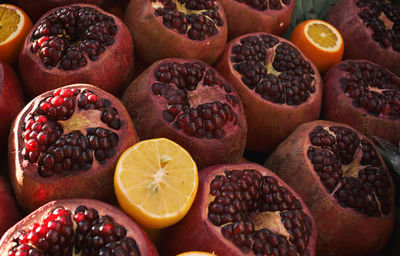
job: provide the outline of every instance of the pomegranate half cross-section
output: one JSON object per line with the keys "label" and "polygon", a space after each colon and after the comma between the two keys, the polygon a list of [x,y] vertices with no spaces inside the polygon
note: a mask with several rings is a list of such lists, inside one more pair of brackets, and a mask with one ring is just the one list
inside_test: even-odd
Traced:
{"label": "pomegranate half cross-section", "polygon": [[228,255],[232,256],[245,255],[275,255],[298,256],[315,256],[317,230],[314,220],[305,204],[299,196],[273,172],[257,164],[251,163],[212,166],[199,171],[199,185],[197,195],[193,205],[189,212],[182,221],[167,229],[161,243],[160,251],[162,251],[167,255],[174,255],[186,251],[193,250],[213,252],[217,255]]}
{"label": "pomegranate half cross-section", "polygon": [[293,188],[304,200],[314,217],[318,227],[317,255],[363,256],[376,255],[384,247],[392,232],[394,217],[394,188],[390,173],[387,169],[373,142],[349,126],[341,123],[318,120],[301,125],[286,139],[281,143],[265,162],[265,166],[271,169]]}
{"label": "pomegranate half cross-section", "polygon": [[141,256],[157,256],[158,254],[154,246],[140,226],[120,210],[110,205],[100,201],[80,198],[78,199],[71,199],[52,201],[36,210],[9,229],[0,242],[0,254],[3,256],[68,256],[77,255],[87,256],[91,255],[102,256],[112,255]]}
{"label": "pomegranate half cross-section", "polygon": [[224,78],[210,66],[198,60],[188,59],[164,59],[153,64],[135,80],[131,84],[122,96],[122,100],[131,115],[139,136],[141,140],[161,137],[165,137],[173,140],[185,148],[189,152],[200,168],[213,164],[238,162],[244,151],[246,140],[247,126],[241,102],[236,92]]}
{"label": "pomegranate half cross-section", "polygon": [[80,4],[60,7],[51,10],[42,16],[40,20],[36,23],[27,37],[19,57],[19,71],[23,84],[24,89],[31,98],[45,92],[63,86],[75,83],[87,83],[95,85],[109,92],[117,95],[123,91],[133,77],[133,57],[134,49],[133,42],[127,27],[120,19],[94,5]]}
{"label": "pomegranate half cross-section", "polygon": [[120,101],[110,94],[94,86],[86,84],[76,84],[47,92],[37,97],[28,104],[17,117],[12,128],[9,142],[9,160],[12,184],[19,205],[26,211],[30,211],[52,200],[64,198],[84,197],[108,201],[114,200],[113,181],[114,168],[119,157],[127,148],[138,141],[135,129],[128,113]]}
{"label": "pomegranate half cross-section", "polygon": [[248,128],[247,144],[246,148],[255,151],[271,151],[282,141],[299,125],[306,122],[318,119],[321,110],[322,92],[322,83],[318,70],[307,57],[290,42],[275,35],[263,33],[252,33],[237,38],[229,42],[222,56],[216,65],[216,69],[227,79],[238,92],[243,104],[246,116]]}
{"label": "pomegranate half cross-section", "polygon": [[201,60],[212,65],[222,53],[226,43],[228,30],[227,27],[226,17],[219,1],[213,0],[132,0],[127,7],[125,13],[125,21],[129,28],[135,43],[135,50],[140,59],[149,64],[161,59],[168,58],[192,58]]}

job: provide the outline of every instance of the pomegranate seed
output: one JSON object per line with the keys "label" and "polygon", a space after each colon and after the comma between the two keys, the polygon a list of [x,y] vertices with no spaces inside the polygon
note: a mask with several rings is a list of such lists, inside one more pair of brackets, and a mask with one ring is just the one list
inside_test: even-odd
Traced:
{"label": "pomegranate seed", "polygon": [[42,132],[38,134],[37,139],[40,144],[46,144],[47,140],[47,135],[44,133]]}
{"label": "pomegranate seed", "polygon": [[26,145],[27,150],[32,152],[34,151],[38,151],[39,149],[39,143],[38,145],[37,141],[31,139],[31,140],[28,141]]}
{"label": "pomegranate seed", "polygon": [[97,97],[96,95],[92,94],[90,94],[87,98],[89,102],[94,104],[95,103],[96,103],[98,98]]}
{"label": "pomegranate seed", "polygon": [[31,132],[30,131],[26,131],[23,136],[24,136],[25,141],[28,141],[30,137]]}
{"label": "pomegranate seed", "polygon": [[36,230],[36,231],[41,237],[45,236],[48,230],[46,226],[44,225],[39,226]]}
{"label": "pomegranate seed", "polygon": [[35,121],[39,123],[44,124],[47,122],[47,118],[44,116],[37,116],[36,118],[35,116]]}
{"label": "pomegranate seed", "polygon": [[26,124],[26,128],[24,129],[28,130],[31,129],[32,125],[36,122],[32,119],[28,120]]}
{"label": "pomegranate seed", "polygon": [[18,239],[19,239],[19,240],[22,244],[26,244],[28,242],[27,235],[28,234],[22,234],[24,235],[20,235]]}
{"label": "pomegranate seed", "polygon": [[64,98],[73,96],[72,95],[72,94],[71,90],[67,89],[62,89],[59,95],[63,97]]}
{"label": "pomegranate seed", "polygon": [[35,224],[30,225],[28,229],[28,230],[32,231],[36,230],[37,227],[38,229],[39,225],[38,223],[33,223]]}
{"label": "pomegranate seed", "polygon": [[38,41],[41,47],[43,44],[43,43],[49,40],[49,37],[48,36],[45,36],[41,37]]}
{"label": "pomegranate seed", "polygon": [[28,256],[28,252],[26,251],[19,251],[14,255],[17,256]]}
{"label": "pomegranate seed", "polygon": [[34,233],[32,232],[28,234],[27,239],[33,244],[37,244],[37,243],[39,239],[39,237],[37,233]]}
{"label": "pomegranate seed", "polygon": [[61,89],[56,89],[53,93],[54,96],[56,96],[60,95]]}
{"label": "pomegranate seed", "polygon": [[51,100],[51,104],[56,107],[60,106],[63,102],[63,98],[59,96],[57,96],[52,99]]}
{"label": "pomegranate seed", "polygon": [[50,109],[51,105],[49,103],[45,102],[41,104],[41,109],[45,112],[46,112]]}
{"label": "pomegranate seed", "polygon": [[74,217],[74,220],[78,223],[84,220],[85,218],[85,217],[84,213],[76,213]]}

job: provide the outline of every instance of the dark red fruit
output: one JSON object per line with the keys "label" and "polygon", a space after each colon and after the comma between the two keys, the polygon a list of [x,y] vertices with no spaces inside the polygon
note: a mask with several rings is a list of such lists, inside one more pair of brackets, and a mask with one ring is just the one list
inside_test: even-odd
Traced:
{"label": "dark red fruit", "polygon": [[27,37],[19,58],[19,71],[23,84],[24,89],[32,98],[46,91],[58,88],[62,86],[74,83],[90,83],[114,94],[118,94],[122,92],[132,79],[133,73],[133,43],[129,31],[124,23],[118,18],[93,5],[80,4],[55,8],[46,13],[35,25]]}
{"label": "dark red fruit", "polygon": [[315,121],[301,125],[284,141],[277,148],[265,162],[265,166],[271,169],[293,188],[302,197],[309,208],[318,226],[317,255],[364,256],[375,255],[382,250],[391,235],[394,218],[394,189],[391,177],[373,142],[349,126],[344,124],[326,121]]}
{"label": "dark red fruit", "polygon": [[16,74],[12,68],[4,62],[0,60],[0,121],[0,145],[2,145],[0,151],[5,151],[7,148],[7,141],[10,129],[10,126],[14,119],[22,109],[25,105],[24,96],[20,85],[19,80]]}
{"label": "dark red fruit", "polygon": [[0,237],[12,226],[18,221],[20,216],[15,199],[13,195],[10,187],[8,183],[3,177],[4,176],[0,176]]}
{"label": "dark red fruit", "polygon": [[215,0],[206,0],[202,1],[192,0],[132,0],[127,7],[125,14],[125,21],[129,28],[135,43],[136,54],[145,62],[149,64],[161,59],[168,58],[192,58],[201,60],[209,64],[213,64],[223,52],[226,43],[228,30],[227,27],[226,17],[220,3]]}
{"label": "dark red fruit", "polygon": [[30,102],[18,116],[12,127],[9,146],[9,159],[12,183],[19,205],[26,211],[31,211],[49,201],[57,199],[82,197],[110,201],[114,200],[113,179],[114,169],[119,156],[129,147],[138,141],[135,129],[127,111],[119,100],[110,94],[96,87],[86,84],[76,84],[42,94]]}
{"label": "dark red fruit", "polygon": [[271,151],[293,131],[298,125],[318,118],[320,113],[322,96],[322,83],[318,70],[312,63],[300,50],[290,42],[282,38],[270,34],[260,33],[254,33],[239,37],[228,43],[223,55],[216,65],[216,69],[227,79],[238,92],[242,101],[245,110],[248,127],[247,144],[246,148],[255,151]]}
{"label": "dark red fruit", "polygon": [[344,59],[366,59],[383,66],[389,69],[400,76],[400,10],[389,1],[371,0],[342,0],[333,7],[329,12],[326,18],[327,21],[338,29],[342,36],[344,41]]}
{"label": "dark red fruit", "polygon": [[229,163],[238,161],[243,154],[245,145],[247,128],[243,110],[240,100],[236,92],[222,76],[211,67],[201,61],[190,59],[164,59],[153,64],[134,81],[123,94],[122,100],[130,113],[138,133],[140,139],[147,139],[159,137],[165,137],[173,140],[188,150],[200,168],[217,163]]}
{"label": "dark red fruit", "polygon": [[392,142],[396,146],[400,141],[400,78],[395,75],[388,70],[380,66],[365,60],[348,60],[340,63],[331,68],[324,78],[324,88],[323,117],[328,120],[345,123],[351,126],[367,136],[378,136]]}
{"label": "dark red fruit", "polygon": [[244,163],[240,164],[211,166],[199,172],[199,185],[197,195],[193,205],[184,219],[175,225],[166,229],[160,249],[166,255],[175,255],[184,251],[196,250],[213,252],[217,255],[285,255],[289,256],[306,255],[315,255],[316,239],[316,225],[307,207],[299,196],[273,172],[257,164],[251,163]]}
{"label": "dark red fruit", "polygon": [[144,231],[130,218],[124,213],[118,209],[106,203],[94,200],[84,199],[69,199],[65,200],[53,201],[41,207],[10,228],[0,241],[0,255],[17,256],[72,255],[103,255],[158,256],[157,252]]}
{"label": "dark red fruit", "polygon": [[295,0],[271,0],[255,1],[245,0],[247,1],[239,0],[220,0],[226,14],[228,23],[228,37],[232,39],[238,36],[255,32],[265,32],[281,36],[285,33],[290,24],[295,4]]}

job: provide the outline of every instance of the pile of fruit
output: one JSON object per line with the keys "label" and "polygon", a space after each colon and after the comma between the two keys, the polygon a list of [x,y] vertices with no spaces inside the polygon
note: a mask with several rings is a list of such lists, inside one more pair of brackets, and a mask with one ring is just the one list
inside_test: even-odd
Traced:
{"label": "pile of fruit", "polygon": [[177,255],[181,256],[234,255],[302,256],[387,256],[400,254],[400,202],[398,198],[400,181],[400,8],[386,0],[119,0],[15,0],[0,4],[0,158],[2,163],[0,177],[0,256],[123,256]]}

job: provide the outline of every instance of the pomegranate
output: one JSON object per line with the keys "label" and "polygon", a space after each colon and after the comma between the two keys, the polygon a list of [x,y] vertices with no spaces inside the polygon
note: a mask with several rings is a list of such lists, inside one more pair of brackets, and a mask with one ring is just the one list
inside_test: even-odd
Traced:
{"label": "pomegranate", "polygon": [[193,58],[201,60],[209,64],[213,64],[223,52],[226,43],[228,30],[227,27],[226,17],[220,3],[214,0],[131,0],[126,9],[125,14],[125,20],[130,30],[133,39],[135,43],[136,54],[145,62],[149,64],[161,59],[168,58]]}
{"label": "pomegranate", "polygon": [[140,226],[120,210],[110,205],[100,201],[85,199],[68,199],[50,202],[31,213],[7,231],[0,241],[0,255],[18,256],[27,255],[31,256],[52,255],[127,255],[138,256],[140,255],[157,256],[158,254],[154,246]]}
{"label": "pomegranate", "polygon": [[309,208],[316,222],[318,229],[317,255],[364,256],[377,254],[385,245],[391,235],[394,219],[394,189],[391,177],[381,157],[378,153],[373,142],[349,126],[340,123],[318,120],[301,125],[285,140],[276,149],[265,162],[265,166],[271,169],[301,196]]}
{"label": "pomegranate", "polygon": [[400,76],[400,65],[397,64],[400,62],[400,10],[389,1],[373,0],[342,0],[333,7],[327,15],[326,20],[337,28],[343,37],[344,43],[344,59],[366,59],[372,61],[389,69]]}
{"label": "pomegranate", "polygon": [[38,0],[34,1],[30,0],[15,0],[15,4],[22,8],[29,15],[33,22],[35,22],[44,14],[48,11],[54,8],[67,5],[81,3],[91,4],[96,5],[103,9],[111,8],[113,1],[107,0]]}
{"label": "pomegranate", "polygon": [[228,37],[232,39],[241,35],[256,32],[264,32],[274,34],[280,36],[284,34],[290,25],[295,4],[295,0],[274,0],[254,1],[232,0],[221,0],[221,3],[226,14],[228,23]]}
{"label": "pomegranate", "polygon": [[290,42],[282,38],[267,33],[254,33],[239,37],[229,42],[222,56],[216,65],[216,69],[227,79],[238,92],[242,101],[247,119],[248,131],[246,148],[253,151],[259,151],[270,152],[300,124],[317,119],[320,113],[322,96],[322,83],[318,70],[312,63],[300,50]]}
{"label": "pomegranate", "polygon": [[18,203],[24,211],[31,211],[51,200],[82,197],[114,202],[113,176],[115,166],[120,155],[129,147],[138,141],[135,129],[127,111],[119,100],[110,94],[94,86],[86,84],[76,84],[47,92],[37,97],[28,104],[17,117],[12,127],[9,143],[9,160],[12,184]]}
{"label": "pomegranate", "polygon": [[159,137],[165,137],[175,141],[189,151],[199,168],[218,163],[229,163],[239,161],[244,151],[246,140],[247,126],[241,102],[236,92],[222,76],[211,67],[198,60],[176,58],[157,61],[143,72],[139,77],[132,82],[121,98],[131,116],[141,140]]}
{"label": "pomegranate", "polygon": [[331,68],[324,78],[324,90],[323,115],[325,119],[348,124],[362,133],[368,136],[376,135],[397,145],[400,140],[400,78],[395,75],[388,70],[380,66],[365,60],[348,60],[340,63]]}
{"label": "pomegranate", "polygon": [[23,92],[18,78],[16,74],[12,68],[4,62],[0,60],[0,121],[0,145],[2,145],[0,152],[6,152],[7,146],[7,139],[9,134],[10,126],[14,119],[22,109],[25,104]]}
{"label": "pomegranate", "polygon": [[2,176],[0,176],[0,237],[6,232],[8,228],[9,228],[16,223],[19,219],[20,214],[19,213],[16,202],[9,185],[5,178]]}
{"label": "pomegranate", "polygon": [[316,225],[307,207],[299,196],[273,172],[257,164],[251,163],[211,166],[199,172],[199,185],[197,195],[192,207],[183,220],[166,230],[160,249],[166,255],[175,255],[182,252],[192,250],[213,252],[217,255],[286,255],[290,256],[305,255],[315,255],[316,239]]}
{"label": "pomegranate", "polygon": [[122,92],[132,79],[133,73],[133,43],[128,29],[124,23],[118,18],[93,5],[77,4],[53,9],[48,12],[36,23],[26,39],[19,58],[19,71],[24,89],[31,98],[41,93],[73,83],[90,83],[116,95]]}

